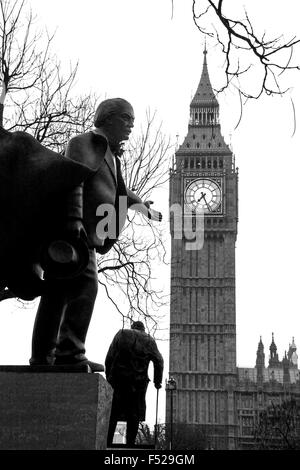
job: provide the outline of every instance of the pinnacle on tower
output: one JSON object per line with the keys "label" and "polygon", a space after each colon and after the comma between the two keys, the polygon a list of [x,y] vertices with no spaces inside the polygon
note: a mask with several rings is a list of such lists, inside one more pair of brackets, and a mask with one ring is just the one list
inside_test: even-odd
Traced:
{"label": "pinnacle on tower", "polygon": [[270,345],[270,351],[274,351],[275,352],[277,351],[277,347],[274,341],[274,334],[272,331],[272,341]]}
{"label": "pinnacle on tower", "polygon": [[294,341],[294,337],[292,337],[292,341],[291,348],[296,351],[296,349],[297,349]]}
{"label": "pinnacle on tower", "polygon": [[264,346],[262,342],[262,338],[260,335],[260,340],[258,344],[258,346],[256,358],[256,368],[259,369],[259,368],[263,369],[265,366],[265,361]]}
{"label": "pinnacle on tower", "polygon": [[208,71],[207,60],[207,55],[206,44],[203,52],[204,56],[202,72],[200,80],[195,94],[191,102],[191,107],[207,106],[207,105],[219,107],[219,105],[214,93],[210,80]]}
{"label": "pinnacle on tower", "polygon": [[274,341],[274,333],[272,333],[272,341],[269,350],[270,350],[269,367],[280,367],[280,362],[278,357],[277,348],[277,347]]}
{"label": "pinnacle on tower", "polygon": [[260,336],[260,340],[258,344],[258,351],[262,351],[264,350],[264,346],[262,342],[262,336]]}
{"label": "pinnacle on tower", "polygon": [[207,62],[207,51],[206,44],[203,52],[204,56],[202,72],[200,80],[195,94],[191,102],[190,107],[191,114],[190,119],[190,124],[197,126],[213,125],[217,125],[219,121],[219,105],[214,93],[210,80],[208,71]]}
{"label": "pinnacle on tower", "polygon": [[294,337],[292,338],[292,342],[289,346],[288,354],[287,356],[289,360],[291,367],[297,368],[298,366],[298,356],[296,352],[297,348],[294,341]]}
{"label": "pinnacle on tower", "polygon": [[[176,155],[176,166],[190,169],[199,168],[197,169],[211,168],[214,163],[219,169],[226,167],[224,156],[228,157],[228,166],[232,167],[232,152],[222,136],[219,121],[219,105],[213,90],[208,73],[207,56],[206,44],[203,51],[204,56],[201,77],[196,91],[190,105],[190,116],[188,128],[188,132],[182,144],[177,148]],[[216,153],[221,156],[220,162],[217,162]],[[196,151],[198,159],[194,160]],[[210,160],[212,155],[215,161]]]}

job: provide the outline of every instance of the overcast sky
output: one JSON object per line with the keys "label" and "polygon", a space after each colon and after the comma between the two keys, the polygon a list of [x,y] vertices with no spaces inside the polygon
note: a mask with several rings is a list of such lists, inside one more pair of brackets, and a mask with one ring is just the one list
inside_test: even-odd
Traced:
{"label": "overcast sky", "polygon": [[[239,220],[236,256],[237,361],[239,366],[253,367],[260,334],[263,339],[267,359],[272,332],[274,332],[280,358],[294,335],[296,344],[300,347],[299,293],[300,289],[299,263],[300,259],[299,236],[300,171],[299,156],[300,124],[298,118],[295,136],[291,97],[299,117],[300,109],[300,72],[286,78],[291,90],[283,97],[263,97],[258,101],[248,102],[244,108],[241,124],[235,129],[240,116],[238,95],[232,89],[217,97],[221,107],[221,129],[227,143],[231,144],[239,171]],[[79,60],[79,71],[76,89],[80,92],[94,91],[101,98],[120,96],[130,101],[135,109],[137,126],[143,121],[147,107],[157,112],[157,119],[163,121],[163,130],[175,142],[178,133],[180,144],[186,135],[189,115],[189,104],[198,84],[202,69],[204,40],[193,24],[191,10],[192,0],[175,0],[172,19],[172,0],[50,0],[31,0],[31,4],[40,24],[52,31],[57,29],[54,47],[63,65]],[[0,305],[1,316],[0,360],[2,364],[27,363],[30,355],[31,334],[34,317],[34,308],[21,309],[13,300]],[[288,39],[300,31],[298,23],[300,8],[297,0],[284,1],[285,10],[280,1],[258,0],[238,2],[234,0],[230,4],[246,6],[254,25],[275,35],[284,34]],[[121,326],[121,319],[103,300],[98,299],[87,342],[88,357],[92,360],[103,361],[112,337]],[[218,88],[223,82],[223,57],[213,45],[208,42],[208,68],[213,87]],[[158,196],[152,195],[156,208],[162,208],[167,229],[168,186]],[[147,420],[153,423],[155,395],[153,384],[149,385]],[[165,341],[158,344],[166,359],[165,378],[168,374],[168,345]],[[167,292],[169,286],[168,275],[160,279]],[[160,401],[160,419],[164,420],[164,405]],[[300,60],[300,53],[295,51]]]}

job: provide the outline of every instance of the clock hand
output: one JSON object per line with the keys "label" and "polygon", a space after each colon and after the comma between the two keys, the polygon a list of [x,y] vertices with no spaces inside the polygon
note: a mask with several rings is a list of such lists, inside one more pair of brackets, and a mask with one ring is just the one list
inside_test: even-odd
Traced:
{"label": "clock hand", "polygon": [[211,212],[211,209],[207,202],[207,201],[205,196],[207,195],[203,194],[203,198],[206,204],[209,211]]}
{"label": "clock hand", "polygon": [[200,202],[203,197],[205,200],[205,193],[203,192],[201,192],[201,197],[199,198],[197,202]]}

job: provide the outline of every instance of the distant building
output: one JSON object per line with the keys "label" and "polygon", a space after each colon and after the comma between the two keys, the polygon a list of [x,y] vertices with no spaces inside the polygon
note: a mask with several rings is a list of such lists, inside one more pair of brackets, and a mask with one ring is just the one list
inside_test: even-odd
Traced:
{"label": "distant building", "polygon": [[272,405],[280,405],[288,400],[295,399],[299,402],[300,396],[300,380],[298,365],[298,358],[296,352],[296,346],[293,338],[288,351],[280,362],[278,357],[277,348],[272,333],[272,341],[269,348],[270,352],[268,367],[265,366],[265,360],[264,347],[261,338],[258,344],[256,359],[256,364],[254,368],[237,368],[238,377],[236,390],[235,394],[236,398],[236,406],[238,430],[237,431],[237,448],[244,449],[250,449],[254,447],[255,443],[253,438],[255,428],[258,422],[259,414]]}
{"label": "distant building", "polygon": [[113,440],[113,444],[126,444],[126,422],[120,422],[122,421],[118,422],[116,428]]}
{"label": "distant building", "polygon": [[252,446],[252,429],[259,411],[272,402],[279,402],[285,398],[300,392],[298,361],[294,337],[284,357],[280,362],[273,336],[270,348],[269,365],[265,367],[264,345],[260,339],[255,368],[237,368],[236,359],[235,253],[238,219],[238,173],[233,152],[222,136],[219,120],[219,105],[209,78],[207,62],[207,51],[204,50],[203,68],[199,84],[190,105],[190,118],[186,137],[176,152],[173,166],[170,172],[170,205],[171,259],[170,344],[170,375],[176,380],[176,390],[167,391],[166,410],[166,424],[190,425],[206,433],[211,449],[237,449]]}

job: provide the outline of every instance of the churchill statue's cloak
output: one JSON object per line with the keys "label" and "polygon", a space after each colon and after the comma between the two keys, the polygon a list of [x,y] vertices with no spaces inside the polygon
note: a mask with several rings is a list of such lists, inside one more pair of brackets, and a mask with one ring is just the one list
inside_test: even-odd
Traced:
{"label": "churchill statue's cloak", "polygon": [[27,132],[9,132],[0,127],[0,286],[10,288],[16,296],[25,299],[32,299],[42,293],[44,283],[34,269],[37,250],[42,241],[51,238],[62,224],[66,207],[66,199],[68,192],[94,174],[94,170],[46,148]]}

